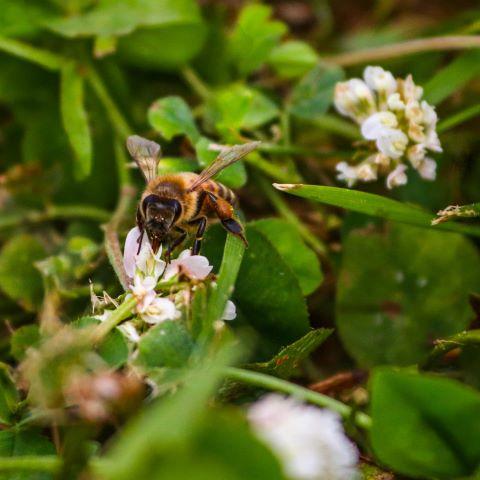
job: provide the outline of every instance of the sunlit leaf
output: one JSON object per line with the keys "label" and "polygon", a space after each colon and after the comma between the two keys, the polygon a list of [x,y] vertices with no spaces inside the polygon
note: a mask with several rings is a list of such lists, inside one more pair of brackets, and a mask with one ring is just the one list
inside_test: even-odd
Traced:
{"label": "sunlit leaf", "polygon": [[304,75],[318,63],[319,58],[316,52],[308,43],[292,40],[281,44],[273,49],[268,59],[268,64],[271,65],[278,75],[285,78],[295,78]]}

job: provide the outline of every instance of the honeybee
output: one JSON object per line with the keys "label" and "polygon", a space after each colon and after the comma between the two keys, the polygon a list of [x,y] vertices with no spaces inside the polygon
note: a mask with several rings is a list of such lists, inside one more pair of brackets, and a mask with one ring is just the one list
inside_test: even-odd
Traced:
{"label": "honeybee", "polygon": [[242,225],[234,217],[234,205],[236,205],[236,196],[230,189],[218,182],[214,181],[212,177],[228,166],[239,160],[256,148],[260,142],[252,142],[222,150],[216,160],[199,174],[189,172],[172,174],[157,175],[157,168],[160,157],[160,146],[156,143],[135,135],[128,138],[127,149],[145,177],[146,187],[141,197],[137,210],[136,221],[141,234],[139,240],[139,251],[145,231],[155,254],[161,245],[166,245],[165,258],[169,261],[172,251],[186,240],[187,232],[195,229],[195,238],[192,248],[192,255],[199,255],[202,238],[206,229],[208,217],[217,216],[224,228],[230,233],[240,238],[247,244]]}

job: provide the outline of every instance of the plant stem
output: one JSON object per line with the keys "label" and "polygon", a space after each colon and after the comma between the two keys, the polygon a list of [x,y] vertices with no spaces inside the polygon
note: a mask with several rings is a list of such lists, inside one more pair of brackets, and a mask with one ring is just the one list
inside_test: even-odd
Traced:
{"label": "plant stem", "polygon": [[244,161],[250,164],[273,179],[277,179],[281,178],[285,180],[282,181],[295,182],[300,180],[292,180],[292,174],[284,170],[280,167],[272,162],[268,161],[256,152],[252,152],[252,153],[245,157]]}
{"label": "plant stem", "polygon": [[127,121],[113,100],[104,83],[102,78],[97,73],[93,66],[89,66],[87,77],[86,77],[90,85],[96,94],[98,98],[104,107],[114,129],[120,138],[124,140],[130,135],[132,134],[132,130]]}
{"label": "plant stem", "polygon": [[9,214],[4,214],[0,219],[0,230],[15,227],[24,224],[34,224],[63,219],[75,219],[88,220],[100,223],[104,223],[111,217],[108,211],[95,207],[87,205],[67,205],[65,206],[48,206],[44,212],[32,211],[21,214],[17,213]]}
{"label": "plant stem", "polygon": [[442,133],[480,114],[480,104],[476,104],[452,115],[439,123],[437,127],[437,132]]}
{"label": "plant stem", "polygon": [[136,299],[132,297],[123,302],[118,308],[114,310],[106,320],[97,326],[93,333],[92,338],[92,342],[95,344],[99,343],[109,332],[130,315],[136,303]]}
{"label": "plant stem", "polygon": [[326,131],[346,138],[352,140],[358,140],[361,138],[359,130],[357,126],[338,117],[333,115],[325,114],[318,117],[311,121],[312,124]]}
{"label": "plant stem", "polygon": [[440,36],[421,39],[417,39],[373,48],[323,57],[323,60],[329,62],[342,66],[348,66],[388,59],[429,51],[437,51],[476,48],[480,48],[480,36],[476,35],[468,35],[466,36]]}
{"label": "plant stem", "polygon": [[297,216],[290,208],[287,203],[264,177],[256,174],[255,179],[266,196],[277,211],[284,219],[294,226],[305,241],[308,244],[319,254],[325,254],[326,249],[323,243],[299,220]]}
{"label": "plant stem", "polygon": [[52,71],[57,71],[61,69],[64,64],[69,60],[46,50],[40,49],[23,42],[2,36],[0,36],[0,50],[22,59],[26,60]]}
{"label": "plant stem", "polygon": [[61,464],[61,458],[53,455],[38,456],[34,455],[21,455],[23,456],[7,457],[0,457],[0,471],[4,472],[7,471],[33,471],[54,473],[57,472]]}
{"label": "plant stem", "polygon": [[261,373],[243,369],[231,367],[226,367],[224,370],[225,376],[231,379],[266,389],[286,393],[313,404],[330,409],[338,413],[344,418],[350,418],[352,415],[357,426],[367,429],[371,428],[371,418],[366,414],[362,412],[354,412],[352,408],[345,404],[330,397],[307,389],[284,380]]}
{"label": "plant stem", "polygon": [[207,85],[203,82],[197,74],[191,67],[185,66],[181,71],[182,76],[183,78],[197,95],[202,99],[205,100],[209,98],[211,94],[210,90]]}
{"label": "plant stem", "polygon": [[261,143],[258,148],[259,151],[276,155],[296,155],[310,157],[326,158],[337,157],[351,157],[354,153],[350,151],[338,151],[334,150],[328,151],[323,151],[301,147],[294,145],[290,145],[286,146],[273,143]]}

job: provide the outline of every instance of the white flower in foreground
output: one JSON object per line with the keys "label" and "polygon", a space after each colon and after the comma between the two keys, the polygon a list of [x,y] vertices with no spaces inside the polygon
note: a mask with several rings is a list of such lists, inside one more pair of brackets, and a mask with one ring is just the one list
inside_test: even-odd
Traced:
{"label": "white flower in foreground", "polygon": [[140,231],[138,227],[133,227],[128,233],[125,241],[124,250],[124,267],[127,274],[132,279],[137,272],[145,276],[152,276],[157,279],[161,275],[165,268],[165,262],[161,260],[162,248],[158,250],[157,254],[154,254],[146,234],[143,235],[140,251],[138,242],[141,236]]}
{"label": "white flower in foreground", "polygon": [[157,324],[168,320],[172,320],[176,319],[181,315],[179,310],[176,308],[175,303],[168,299],[167,298],[155,297],[148,305],[140,314],[142,319],[147,323],[152,324]]}
{"label": "white flower in foreground", "polygon": [[228,300],[224,311],[222,316],[222,320],[229,321],[234,320],[236,317],[236,307],[234,303],[232,301]]}
{"label": "white flower in foreground", "polygon": [[386,183],[388,188],[391,189],[397,186],[403,185],[407,183],[407,175],[405,174],[406,166],[402,164],[400,164],[388,175]]}
{"label": "white flower in foreground", "polygon": [[124,322],[118,326],[119,330],[125,335],[125,337],[133,343],[138,343],[140,340],[140,336],[138,332],[132,322]]}
{"label": "white flower in foreground", "polygon": [[276,394],[271,394],[264,397],[251,406],[248,415],[249,420],[258,437],[264,441],[278,457],[282,464],[286,475],[295,480],[352,480],[357,478],[356,465],[358,461],[358,451],[345,435],[339,416],[335,413],[325,409],[321,409],[303,404],[292,398],[286,398]]}
{"label": "white flower in foreground", "polygon": [[[355,156],[360,162],[356,165],[349,165],[345,162],[341,162],[337,165],[338,179],[346,182],[350,188],[358,181],[371,181],[381,175],[387,176],[387,188],[406,184],[408,179],[406,172],[408,164],[415,168],[423,179],[431,180],[435,178],[434,159],[425,160],[427,152],[441,152],[442,150],[436,129],[438,118],[433,106],[422,100],[423,89],[415,84],[410,74],[404,79],[395,79],[391,73],[378,66],[367,66],[364,71],[364,81],[357,79],[337,83],[335,88],[334,103],[340,113],[354,120],[359,125],[366,149]],[[405,168],[397,169],[401,163]],[[369,163],[373,168],[367,169]]]}
{"label": "white flower in foreground", "polygon": [[146,277],[142,278],[138,273],[134,278],[134,281],[133,285],[130,285],[130,289],[137,302],[137,311],[142,312],[152,302],[156,295],[155,289],[157,281],[154,277]]}
{"label": "white flower in foreground", "polygon": [[168,280],[174,277],[174,276],[182,274],[193,280],[204,280],[209,274],[213,268],[206,257],[199,255],[192,255],[190,250],[185,250],[167,266],[163,279]]}

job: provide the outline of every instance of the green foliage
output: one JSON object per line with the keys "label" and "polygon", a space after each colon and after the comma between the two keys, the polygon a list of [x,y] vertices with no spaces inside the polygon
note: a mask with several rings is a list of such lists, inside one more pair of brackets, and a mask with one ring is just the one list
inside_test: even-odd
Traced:
{"label": "green foliage", "polygon": [[143,335],[139,344],[139,362],[148,368],[159,367],[172,367],[172,368],[185,366],[192,351],[193,345],[192,340],[184,326],[178,322],[174,321],[167,321],[152,328],[144,335]]}
{"label": "green foliage", "polygon": [[25,325],[14,331],[11,337],[10,343],[12,356],[18,361],[20,361],[24,359],[28,348],[33,347],[35,348],[39,345],[41,338],[38,325]]}
{"label": "green foliage", "polygon": [[13,415],[18,407],[17,404],[19,400],[19,396],[13,379],[9,370],[8,365],[2,363],[0,366],[0,422],[7,425],[11,423]]}
{"label": "green foliage", "polygon": [[[12,457],[38,455],[51,455],[55,454],[55,449],[52,443],[45,437],[33,431],[23,430],[25,431],[6,430],[0,431],[0,455],[3,457]],[[0,473],[0,480],[50,480],[54,477],[47,473],[37,472],[19,471],[12,474],[7,472]]]}
{"label": "green foliage", "polygon": [[318,288],[323,278],[318,259],[316,255],[310,248],[306,246],[296,228],[284,220],[276,219],[265,219],[249,223],[257,229],[270,241],[286,263],[289,265],[296,277],[304,295],[309,295]]}
{"label": "green foliage", "polygon": [[88,123],[87,114],[84,107],[84,83],[83,79],[78,71],[78,67],[74,62],[66,64],[62,69],[61,74],[61,96],[60,101],[63,124],[75,155],[74,173],[77,180],[82,180],[89,176],[91,171],[92,157],[92,142]]}
{"label": "green foliage", "polygon": [[431,341],[463,330],[468,324],[471,316],[467,295],[478,287],[480,276],[478,253],[466,239],[458,235],[419,230],[415,228],[397,225],[385,234],[368,234],[362,231],[352,232],[346,240],[340,273],[336,306],[339,331],[346,348],[361,365],[370,366],[380,364],[408,365],[420,361],[429,350]]}
{"label": "green foliage", "polygon": [[320,64],[307,73],[298,83],[293,90],[289,99],[289,109],[292,114],[303,119],[313,119],[325,113],[331,105],[333,98],[333,91],[335,84],[343,79],[344,74],[341,68]]}
{"label": "green foliage", "polygon": [[27,235],[22,235],[13,238],[7,243],[3,247],[0,253],[0,289],[7,295],[18,303],[27,310],[35,310],[40,304],[43,294],[42,280],[40,274],[33,264],[45,256],[45,251],[42,245],[35,237]]}
{"label": "green foliage", "polygon": [[182,98],[173,96],[163,98],[155,102],[150,108],[148,114],[148,118],[151,126],[161,133],[166,140],[171,140],[174,136],[181,135],[186,135],[193,144],[198,141],[200,135],[197,128],[190,108]]}
{"label": "green foliage", "polygon": [[452,380],[387,369],[378,369],[375,373],[371,382],[372,398],[372,420],[371,441],[375,453],[382,462],[401,473],[412,477],[450,479],[473,474],[480,462],[480,447],[477,441],[478,435],[478,423],[470,420],[480,415],[480,394]]}
{"label": "green foliage", "polygon": [[309,332],[304,336],[298,340],[282,349],[271,359],[267,362],[260,362],[248,365],[248,368],[253,370],[283,378],[289,378],[294,375],[303,360],[304,360],[324,342],[332,334],[332,329],[321,328]]}
{"label": "green foliage", "polygon": [[281,38],[286,32],[286,27],[281,22],[270,20],[271,9],[264,5],[254,4],[248,6],[243,9],[238,19],[230,38],[229,49],[231,62],[238,74],[242,76],[248,75],[261,66],[268,58],[270,54]]}
{"label": "green foliage", "polygon": [[295,78],[304,75],[318,63],[319,57],[313,48],[307,43],[300,41],[288,41],[279,45],[273,49],[268,59],[268,64],[271,65],[279,76],[285,78]]}

